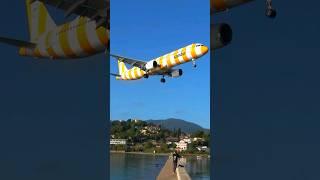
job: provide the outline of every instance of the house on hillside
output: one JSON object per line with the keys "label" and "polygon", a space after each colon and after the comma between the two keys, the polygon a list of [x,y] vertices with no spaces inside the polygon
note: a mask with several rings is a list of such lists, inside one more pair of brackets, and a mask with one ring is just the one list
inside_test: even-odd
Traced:
{"label": "house on hillside", "polygon": [[204,141],[204,139],[203,138],[195,137],[194,136],[193,141]]}
{"label": "house on hillside", "polygon": [[141,129],[140,132],[141,134],[146,135],[147,135],[147,130],[145,129]]}
{"label": "house on hillside", "polygon": [[166,141],[174,142],[178,142],[179,140],[179,138],[175,137],[168,137],[167,136]]}
{"label": "house on hillside", "polygon": [[135,123],[137,123],[141,121],[137,119],[136,119],[131,120]]}
{"label": "house on hillside", "polygon": [[188,143],[184,142],[186,141],[181,140],[181,141],[174,143],[176,144],[176,148],[181,149],[179,150],[183,151],[187,150]]}
{"label": "house on hillside", "polygon": [[189,144],[191,143],[191,139],[189,138],[185,138],[181,140]]}
{"label": "house on hillside", "polygon": [[197,150],[200,151],[206,151],[204,152],[209,151],[209,148],[206,146],[199,146],[195,148],[199,149]]}

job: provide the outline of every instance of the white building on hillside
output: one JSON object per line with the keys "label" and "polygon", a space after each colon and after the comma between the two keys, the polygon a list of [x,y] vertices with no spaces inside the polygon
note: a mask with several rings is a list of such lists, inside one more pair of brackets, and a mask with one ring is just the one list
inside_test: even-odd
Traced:
{"label": "white building on hillside", "polygon": [[199,146],[195,148],[199,149],[197,150],[200,151],[207,151],[208,149],[208,147],[206,146],[201,146],[203,147]]}
{"label": "white building on hillside", "polygon": [[193,141],[203,141],[203,138],[195,137],[194,136]]}
{"label": "white building on hillside", "polygon": [[183,141],[189,144],[190,142],[191,144],[191,139],[190,138],[187,138],[183,139]]}
{"label": "white building on hillside", "polygon": [[110,139],[110,144],[113,145],[126,145],[126,139]]}
{"label": "white building on hillside", "polygon": [[177,148],[183,151],[187,150],[187,145],[189,144],[184,141],[182,139],[180,142],[176,143],[176,148]]}

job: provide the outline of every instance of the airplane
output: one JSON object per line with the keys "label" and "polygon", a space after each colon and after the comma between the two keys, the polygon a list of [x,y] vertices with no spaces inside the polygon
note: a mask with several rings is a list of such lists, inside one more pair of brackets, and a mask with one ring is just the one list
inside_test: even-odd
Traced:
{"label": "airplane", "polygon": [[[80,0],[76,1],[64,0],[26,0],[26,7],[29,30],[30,41],[25,41],[13,39],[5,37],[0,37],[0,42],[15,46],[19,48],[19,55],[24,56],[29,56],[37,58],[64,59],[72,59],[86,57],[103,52],[107,49],[109,40],[109,18],[107,18],[109,10],[109,0]],[[46,7],[46,4],[65,11],[65,18],[75,14],[76,16],[72,21],[59,25],[56,24],[50,15]]]}
{"label": "airplane", "polygon": [[[194,43],[187,46],[157,58],[151,60],[146,62],[146,61],[137,60],[116,55],[110,54],[110,56],[115,58],[118,60],[118,64],[119,74],[115,74],[111,73],[110,75],[115,76],[117,80],[137,80],[143,78],[147,78],[151,75],[161,75],[162,77],[160,80],[161,83],[165,83],[165,76],[174,77],[180,77],[183,73],[182,69],[172,69],[176,66],[188,62],[192,61],[193,67],[197,67],[196,66],[195,60],[205,55],[208,51],[208,47],[202,44],[198,43]],[[128,69],[125,64],[128,64],[132,66],[132,68]]]}
{"label": "airplane", "polygon": [[[232,42],[232,29],[229,24],[223,23],[219,23],[217,24],[211,24],[211,35],[212,39],[211,42],[211,50],[215,50],[224,47]],[[211,0],[211,15],[216,14],[227,11],[231,8],[245,4],[254,0]],[[272,19],[276,17],[277,13],[277,11],[273,8],[272,4],[272,0],[266,0],[266,4],[265,15],[270,18]]]}

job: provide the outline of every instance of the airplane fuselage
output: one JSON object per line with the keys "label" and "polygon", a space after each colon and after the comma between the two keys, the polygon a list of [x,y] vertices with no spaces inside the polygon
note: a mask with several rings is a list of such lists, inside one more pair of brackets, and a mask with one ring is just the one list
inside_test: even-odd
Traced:
{"label": "airplane fuselage", "polygon": [[37,47],[33,48],[27,48],[23,47],[19,49],[19,55],[24,56],[29,56],[39,58],[64,59],[67,58],[78,58],[90,56],[99,53],[103,52],[106,48],[108,43],[108,36],[107,29],[102,26],[96,29],[96,22],[87,18],[83,17],[79,17],[72,21],[56,27],[56,28],[51,29],[39,36],[35,43]]}
{"label": "airplane fuselage", "polygon": [[[122,80],[135,80],[143,78],[146,74],[149,75],[155,75],[160,74],[164,72],[167,72],[172,68],[178,65],[195,60],[201,57],[207,53],[209,48],[201,44],[194,43],[192,44],[187,46],[179,49],[170,53],[164,55],[160,57],[148,61],[144,70],[138,67],[134,67],[128,70],[121,74],[121,77],[117,77],[117,79]],[[157,67],[154,67],[155,61],[157,65]]]}
{"label": "airplane fuselage", "polygon": [[254,0],[211,0],[211,8],[213,11],[211,12],[215,13],[219,12],[224,11],[231,8],[239,5],[244,4],[248,2],[252,1]]}

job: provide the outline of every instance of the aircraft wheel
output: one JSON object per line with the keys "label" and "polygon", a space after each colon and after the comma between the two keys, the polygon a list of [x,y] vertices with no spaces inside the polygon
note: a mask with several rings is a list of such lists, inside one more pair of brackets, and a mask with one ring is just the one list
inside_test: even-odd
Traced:
{"label": "aircraft wheel", "polygon": [[145,78],[147,79],[149,76],[148,74],[145,74],[144,77]]}
{"label": "aircraft wheel", "polygon": [[161,83],[165,83],[166,82],[165,78],[161,78],[160,81]]}

